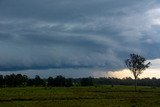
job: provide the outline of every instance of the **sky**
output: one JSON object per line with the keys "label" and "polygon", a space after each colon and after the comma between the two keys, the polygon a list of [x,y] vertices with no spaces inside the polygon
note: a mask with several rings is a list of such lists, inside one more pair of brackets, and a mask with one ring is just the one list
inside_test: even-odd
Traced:
{"label": "sky", "polygon": [[135,53],[143,56],[152,63],[151,67],[148,70],[148,76],[154,74],[158,75],[160,67],[160,38],[159,34],[160,30],[160,0],[86,0],[14,0],[0,0],[0,71],[1,74],[16,73],[28,74],[31,78],[37,74],[45,77],[59,75],[63,75],[69,77],[77,77],[92,76],[96,77],[105,76],[114,76],[118,72],[122,73],[121,75],[128,74],[125,72],[119,72],[125,69],[124,59],[128,58],[130,53]]}

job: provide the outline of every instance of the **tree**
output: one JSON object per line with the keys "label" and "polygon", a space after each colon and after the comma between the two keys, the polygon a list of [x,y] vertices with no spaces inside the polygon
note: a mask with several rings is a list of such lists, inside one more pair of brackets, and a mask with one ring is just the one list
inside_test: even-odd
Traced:
{"label": "tree", "polygon": [[55,78],[54,79],[54,86],[60,87],[64,87],[65,85],[65,79],[66,81],[65,77],[64,77],[60,75]]}
{"label": "tree", "polygon": [[81,86],[93,86],[93,78],[91,77],[87,77],[89,78],[82,78],[81,81]]}
{"label": "tree", "polygon": [[66,87],[70,87],[73,86],[73,82],[72,78],[69,78],[65,80],[65,85]]}
{"label": "tree", "polygon": [[50,76],[47,80],[48,84],[46,85],[50,86],[54,86],[54,79],[51,77]]}
{"label": "tree", "polygon": [[44,86],[45,85],[45,81],[44,80],[39,77],[41,76],[36,75],[34,80],[35,84],[35,86]]}
{"label": "tree", "polygon": [[22,85],[25,86],[27,85],[28,77],[27,75],[23,75],[22,82],[23,80]]}
{"label": "tree", "polygon": [[28,79],[27,82],[27,86],[34,86],[35,84],[35,83],[34,79]]}
{"label": "tree", "polygon": [[23,82],[22,79],[23,81],[23,76],[21,74],[17,74],[16,76],[15,74],[15,80],[14,85],[15,87],[20,86],[22,86]]}
{"label": "tree", "polygon": [[12,75],[8,75],[4,76],[5,86],[12,87],[16,86],[15,85],[15,74],[10,74]]}
{"label": "tree", "polygon": [[4,83],[3,75],[0,75],[0,87],[3,87]]}
{"label": "tree", "polygon": [[149,67],[150,63],[151,62],[145,63],[146,61],[147,60],[143,57],[139,55],[135,54],[130,54],[130,58],[125,60],[125,63],[127,67],[133,74],[135,81],[135,91],[137,91],[137,87],[136,89],[137,85],[137,79],[140,74],[142,74],[145,69]]}

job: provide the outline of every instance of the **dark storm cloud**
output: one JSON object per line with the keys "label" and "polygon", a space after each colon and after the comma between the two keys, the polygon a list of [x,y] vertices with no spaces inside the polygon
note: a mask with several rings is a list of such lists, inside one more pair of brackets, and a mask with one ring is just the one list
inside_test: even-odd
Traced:
{"label": "dark storm cloud", "polygon": [[157,49],[160,45],[158,33],[159,33],[159,19],[157,15],[160,11],[158,7],[159,5],[156,0],[151,1],[149,0],[122,0],[117,2],[117,0],[89,0],[85,1],[79,0],[13,0],[0,0],[0,67],[2,71],[9,70],[32,69],[63,68],[92,67],[105,67],[110,70],[115,69],[120,69],[124,67],[123,60],[127,57],[129,53],[135,52],[146,56],[151,59],[154,58],[159,58],[158,54]]}

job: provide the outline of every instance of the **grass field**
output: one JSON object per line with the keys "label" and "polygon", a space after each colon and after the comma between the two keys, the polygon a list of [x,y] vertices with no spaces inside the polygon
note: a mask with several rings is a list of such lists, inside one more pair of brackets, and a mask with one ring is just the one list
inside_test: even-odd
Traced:
{"label": "grass field", "polygon": [[94,87],[69,87],[71,88],[59,87],[48,88],[42,87],[35,87],[15,88],[1,88],[0,91],[0,107],[160,107],[160,88],[140,87],[138,87],[139,92],[134,92],[134,87],[130,86],[113,86],[115,87],[107,86],[96,86],[98,87],[92,86]]}

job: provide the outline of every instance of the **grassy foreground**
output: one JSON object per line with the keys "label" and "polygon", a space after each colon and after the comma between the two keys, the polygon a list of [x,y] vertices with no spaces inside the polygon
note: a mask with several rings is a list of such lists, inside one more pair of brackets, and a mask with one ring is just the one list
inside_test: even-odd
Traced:
{"label": "grassy foreground", "polygon": [[35,87],[15,88],[1,88],[0,91],[0,107],[159,107],[160,105],[160,88],[140,87],[138,87],[139,92],[134,92],[134,87],[130,86],[113,86],[115,87],[107,86],[101,86],[93,87],[95,86],[91,87],[69,87],[71,88],[59,87],[48,88],[42,87]]}

